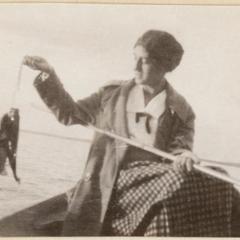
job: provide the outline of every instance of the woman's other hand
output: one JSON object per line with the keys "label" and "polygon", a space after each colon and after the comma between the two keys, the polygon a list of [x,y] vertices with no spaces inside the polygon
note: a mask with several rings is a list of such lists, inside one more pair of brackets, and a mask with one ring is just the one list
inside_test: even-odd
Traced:
{"label": "woman's other hand", "polygon": [[173,165],[176,170],[187,171],[189,172],[193,170],[193,165],[195,164],[199,164],[200,162],[199,158],[193,153],[190,151],[187,150],[182,153],[176,156],[177,158]]}

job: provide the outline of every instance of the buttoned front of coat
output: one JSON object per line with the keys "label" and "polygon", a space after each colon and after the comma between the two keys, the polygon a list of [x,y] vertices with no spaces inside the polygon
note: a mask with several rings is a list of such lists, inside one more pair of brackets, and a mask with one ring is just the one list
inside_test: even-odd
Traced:
{"label": "buttoned front of coat", "polygon": [[[100,235],[116,178],[122,163],[128,146],[119,140],[115,140],[103,134],[96,133],[91,147],[85,169],[82,177],[76,186],[70,202],[64,224],[63,235],[68,236],[96,236]],[[134,80],[117,82],[111,83],[103,87],[96,93],[87,98],[75,102],[65,90],[54,72],[46,81],[42,82],[40,77],[37,77],[34,83],[41,97],[46,104],[52,111],[60,122],[66,125],[77,124],[81,124],[85,125],[90,124],[105,130],[114,132],[114,133],[124,137],[129,137],[126,115],[126,106],[128,94],[131,88],[134,84]],[[166,110],[161,119],[157,132],[155,147],[173,154],[192,149],[194,130],[194,120],[195,116],[191,108],[184,98],[180,95],[167,83],[166,90],[167,94],[166,105]]]}

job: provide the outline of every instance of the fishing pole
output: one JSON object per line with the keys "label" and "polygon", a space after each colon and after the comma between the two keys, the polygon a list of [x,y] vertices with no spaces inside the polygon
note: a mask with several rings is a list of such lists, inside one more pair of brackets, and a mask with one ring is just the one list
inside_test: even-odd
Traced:
{"label": "fishing pole", "polygon": [[[147,145],[136,141],[134,140],[123,137],[111,132],[106,131],[91,125],[89,125],[85,127],[87,127],[90,129],[94,130],[96,132],[106,135],[110,137],[121,141],[132,146],[136,147],[154,154],[161,157],[166,158],[172,161],[173,162],[177,161],[177,156],[171,154],[156,148]],[[219,179],[235,185],[240,186],[240,181],[237,179],[233,178],[209,168],[201,166],[197,164],[194,164],[193,167],[195,169],[206,174],[210,175]]]}

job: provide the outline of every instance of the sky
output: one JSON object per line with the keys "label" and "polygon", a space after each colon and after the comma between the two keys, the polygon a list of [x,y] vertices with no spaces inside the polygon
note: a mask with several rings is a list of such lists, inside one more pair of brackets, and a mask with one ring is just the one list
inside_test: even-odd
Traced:
{"label": "sky", "polygon": [[[185,51],[181,64],[174,72],[167,74],[167,79],[191,104],[196,114],[196,133],[194,150],[200,157],[223,161],[240,161],[240,110],[240,79],[239,75],[240,65],[240,7],[218,6],[143,5],[65,4],[25,4],[0,4],[0,57],[1,61],[0,70],[0,93],[2,101],[0,103],[0,113],[4,113],[12,104],[14,92],[17,86],[20,63],[25,55],[35,55],[44,57],[54,67],[66,90],[76,99],[82,98],[97,90],[100,86],[111,80],[125,80],[133,78],[133,46],[138,37],[147,30],[152,29],[164,30],[174,35],[182,45]],[[21,118],[21,128],[69,136],[91,138],[92,132],[80,126],[68,127],[59,124],[51,114],[47,113],[47,109],[41,101],[34,88],[32,83],[38,73],[23,66],[20,84],[14,104],[20,108]]]}

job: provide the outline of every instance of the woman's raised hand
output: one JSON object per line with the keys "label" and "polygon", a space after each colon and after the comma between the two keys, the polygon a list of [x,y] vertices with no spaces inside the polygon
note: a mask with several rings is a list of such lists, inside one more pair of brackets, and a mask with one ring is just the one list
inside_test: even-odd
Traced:
{"label": "woman's raised hand", "polygon": [[27,66],[34,70],[38,70],[43,72],[51,74],[54,70],[52,66],[43,58],[38,56],[25,56],[22,63]]}

